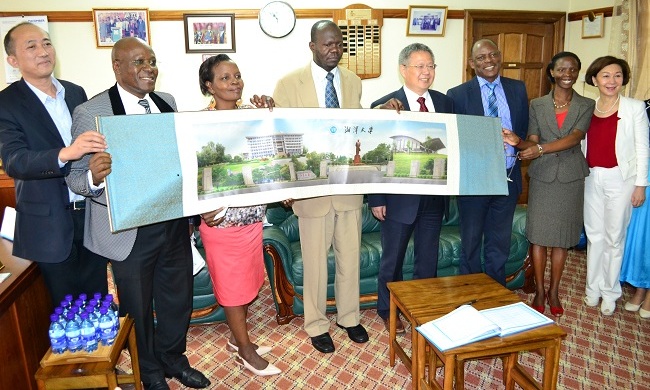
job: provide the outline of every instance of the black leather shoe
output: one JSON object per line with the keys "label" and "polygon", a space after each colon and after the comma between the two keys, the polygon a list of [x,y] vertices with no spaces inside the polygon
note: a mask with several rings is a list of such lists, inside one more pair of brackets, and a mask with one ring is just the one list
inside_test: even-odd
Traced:
{"label": "black leather shoe", "polygon": [[193,368],[189,367],[184,369],[180,375],[174,375],[174,377],[180,381],[184,386],[197,389],[204,388],[210,386],[211,382],[199,371]]}
{"label": "black leather shoe", "polygon": [[334,353],[335,349],[333,341],[327,332],[317,336],[311,338],[311,342],[315,349],[323,353]]}
{"label": "black leather shoe", "polygon": [[359,324],[353,327],[345,327],[337,323],[337,326],[347,331],[349,338],[353,341],[357,343],[364,343],[370,340],[367,332],[363,326]]}
{"label": "black leather shoe", "polygon": [[144,384],[144,389],[147,390],[170,390],[170,388],[165,380],[160,380],[162,381],[157,381],[149,384],[145,383]]}

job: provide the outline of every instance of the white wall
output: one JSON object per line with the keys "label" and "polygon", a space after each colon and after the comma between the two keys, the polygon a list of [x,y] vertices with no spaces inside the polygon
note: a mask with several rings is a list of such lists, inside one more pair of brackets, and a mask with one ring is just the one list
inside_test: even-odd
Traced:
{"label": "white wall", "polygon": [[[271,94],[277,79],[290,70],[304,65],[312,58],[308,46],[310,27],[317,19],[298,19],[294,31],[287,37],[273,40],[261,32],[256,19],[236,19],[236,53],[230,54],[238,64],[246,84],[244,95],[246,100],[253,94]],[[438,66],[434,88],[443,92],[461,82],[463,68],[462,57],[464,22],[459,19],[448,19],[444,37],[422,38],[406,37],[406,19],[385,19],[382,31],[382,74],[379,78],[363,80],[362,106],[368,107],[372,101],[398,88],[401,84],[396,64],[399,51],[409,43],[419,41],[430,46],[435,53]],[[96,48],[92,22],[60,22],[49,24],[51,37],[57,50],[57,65],[56,76],[82,85],[90,96],[102,91],[114,83],[110,60],[110,49]],[[201,62],[201,54],[185,54],[183,21],[155,21],[150,24],[152,45],[158,58],[160,73],[156,89],[172,93],[177,99],[179,110],[198,110],[206,105],[207,99],[201,96],[198,85],[198,68]],[[570,12],[612,6],[614,0],[552,0],[540,1],[504,0],[488,2],[480,0],[445,1],[439,0],[435,4],[448,6],[450,10],[469,9],[513,9]],[[582,59],[585,68],[597,56],[606,54],[608,38],[580,39],[581,22],[570,22],[566,30],[565,49],[575,51]],[[189,13],[206,9],[205,1],[189,0],[183,2],[142,0],[137,4],[127,0],[93,1],[92,8],[148,7],[152,10],[178,10],[180,5]],[[1,1],[0,11],[43,11],[43,0],[25,0],[18,2]],[[301,9],[326,7],[330,9],[347,7],[353,1],[331,0],[326,3],[319,3],[307,0],[288,0],[294,8]],[[61,2],[47,2],[49,11],[74,11],[90,9],[87,0],[69,0]],[[410,2],[405,0],[374,0],[363,3],[373,8],[407,9]],[[241,0],[237,2],[228,2],[228,9],[260,9],[268,0]],[[5,87],[4,67],[9,65],[3,63],[0,67],[0,89]]]}

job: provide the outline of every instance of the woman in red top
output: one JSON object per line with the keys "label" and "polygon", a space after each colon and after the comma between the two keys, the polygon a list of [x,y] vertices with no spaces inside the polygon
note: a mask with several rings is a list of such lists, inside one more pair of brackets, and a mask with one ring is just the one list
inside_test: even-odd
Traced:
{"label": "woman in red top", "polygon": [[[526,230],[527,237],[532,245],[532,257],[537,290],[531,306],[541,313],[545,313],[545,306],[548,301],[552,316],[562,316],[564,311],[558,296],[560,282],[569,248],[578,244],[583,226],[583,207],[584,181],[589,172],[580,144],[588,130],[594,109],[594,101],[579,95],[573,88],[581,68],[580,59],[572,52],[560,52],[553,57],[546,70],[548,79],[552,82],[553,88],[549,94],[531,101],[527,139],[523,140],[504,129],[504,140],[519,148],[519,158],[532,160],[528,172],[530,178]],[[547,248],[551,248],[550,258],[551,268],[549,288],[545,291],[544,275],[547,263]]]}
{"label": "woman in red top", "polygon": [[585,230],[588,242],[587,249],[587,276],[585,302],[588,306],[597,306],[601,297],[600,311],[604,315],[612,315],[616,307],[616,301],[622,294],[619,278],[626,236],[626,229],[629,222],[632,208],[641,206],[645,200],[645,188],[648,184],[648,122],[642,101],[620,96],[621,88],[629,82],[630,68],[625,60],[609,56],[605,56],[596,59],[586,70],[585,82],[598,88],[599,94],[587,138],[586,157],[590,172],[585,182],[585,199],[584,210]]}

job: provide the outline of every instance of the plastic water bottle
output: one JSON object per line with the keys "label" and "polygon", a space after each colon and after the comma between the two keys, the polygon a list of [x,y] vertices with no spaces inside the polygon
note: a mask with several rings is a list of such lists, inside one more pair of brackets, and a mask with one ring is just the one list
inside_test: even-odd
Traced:
{"label": "plastic water bottle", "polygon": [[80,307],[85,307],[88,301],[87,294],[83,293],[81,293],[78,299],[82,301],[83,305]]}
{"label": "plastic water bottle", "polygon": [[73,303],[74,299],[72,294],[68,294],[66,295],[65,295],[64,299],[67,303],[67,305],[66,305],[68,308],[73,305]]}
{"label": "plastic water bottle", "polygon": [[101,334],[99,326],[99,316],[97,316],[94,312],[94,308],[89,306],[87,306],[85,311],[88,313],[88,317],[91,322],[92,322],[95,329],[95,337],[98,342],[101,340]]}
{"label": "plastic water bottle", "polygon": [[98,292],[97,292],[93,294],[93,298],[95,301],[95,303],[98,307],[99,310],[99,302],[101,302],[102,296],[102,294]]}
{"label": "plastic water bottle", "polygon": [[70,307],[71,306],[69,301],[65,300],[62,300],[60,304],[60,308],[61,307],[63,311],[62,313],[64,317],[67,317],[67,313]]}
{"label": "plastic water bottle", "polygon": [[80,312],[78,307],[76,305],[72,305],[69,310],[69,313],[73,313],[75,321],[79,324],[81,324],[81,318],[79,315]]}
{"label": "plastic water bottle", "polygon": [[104,307],[107,309],[107,313],[112,320],[114,329],[116,331],[116,335],[119,328],[119,317],[116,317],[115,312],[111,309],[110,304],[110,302],[105,301],[102,303],[102,307]]}
{"label": "plastic water bottle", "polygon": [[74,305],[78,307],[80,311],[80,312],[84,310],[85,305],[84,301],[80,299],[78,299],[74,301]]}
{"label": "plastic water bottle", "polygon": [[114,299],[112,294],[107,294],[104,299],[104,302],[108,302],[109,304],[109,310],[113,311],[113,316],[115,320],[115,330],[119,330],[120,326],[119,317],[119,309],[118,305],[114,302]]}
{"label": "plastic water bottle", "polygon": [[63,313],[63,308],[61,307],[56,307],[54,311],[54,312],[57,316],[58,320],[58,322],[62,324],[62,325],[64,328],[67,321]]}
{"label": "plastic water bottle", "polygon": [[100,308],[99,326],[101,341],[103,345],[109,346],[113,344],[116,336],[116,332],[114,328],[114,324],[112,318],[108,314],[108,309],[104,306]]}
{"label": "plastic water bottle", "polygon": [[75,319],[75,314],[70,311],[67,315],[67,323],[65,328],[65,332],[68,350],[71,352],[75,352],[81,350],[83,347],[81,336],[81,328],[79,323]]}
{"label": "plastic water bottle", "polygon": [[66,351],[67,348],[66,335],[64,327],[59,321],[59,318],[57,314],[53,314],[50,316],[51,322],[49,329],[49,334],[51,346],[52,353],[56,354],[60,354]]}
{"label": "plastic water bottle", "polygon": [[84,351],[88,352],[92,352],[98,349],[98,342],[96,336],[96,330],[93,323],[89,318],[89,314],[84,311],[81,314],[82,323],[81,321],[81,334],[82,340],[84,347]]}

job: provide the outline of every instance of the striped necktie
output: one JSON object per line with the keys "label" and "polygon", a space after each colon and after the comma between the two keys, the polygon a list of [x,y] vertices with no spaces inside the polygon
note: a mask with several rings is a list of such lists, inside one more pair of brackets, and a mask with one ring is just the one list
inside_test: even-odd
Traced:
{"label": "striped necktie", "polygon": [[334,75],[329,71],[326,77],[327,81],[325,92],[325,98],[326,108],[340,108],[335,88],[333,82]]}
{"label": "striped necktie", "polygon": [[151,113],[150,106],[147,100],[146,99],[142,99],[138,101],[138,104],[144,107],[147,115]]}
{"label": "striped necktie", "polygon": [[496,83],[488,83],[487,86],[489,89],[489,93],[487,97],[488,109],[488,116],[493,117],[497,117],[499,116],[498,112],[497,99],[494,90],[496,86]]}

